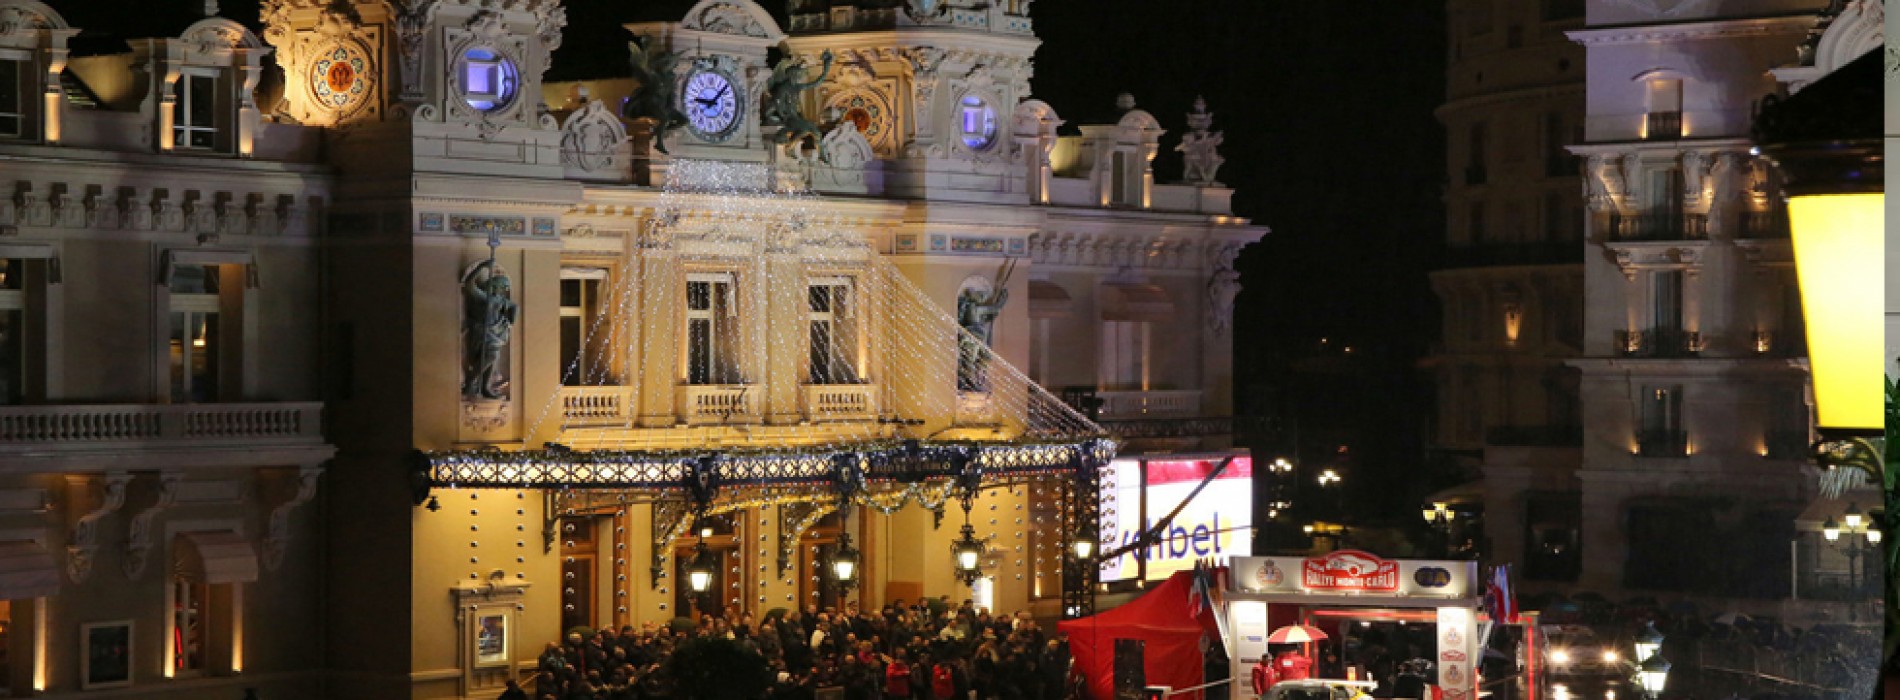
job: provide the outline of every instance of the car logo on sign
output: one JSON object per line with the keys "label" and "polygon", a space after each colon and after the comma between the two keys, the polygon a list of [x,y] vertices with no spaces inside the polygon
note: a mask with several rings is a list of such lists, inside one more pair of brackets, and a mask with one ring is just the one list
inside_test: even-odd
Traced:
{"label": "car logo on sign", "polygon": [[1434,567],[1424,567],[1414,572],[1414,580],[1420,586],[1430,588],[1439,588],[1447,586],[1451,583],[1451,573],[1446,569]]}

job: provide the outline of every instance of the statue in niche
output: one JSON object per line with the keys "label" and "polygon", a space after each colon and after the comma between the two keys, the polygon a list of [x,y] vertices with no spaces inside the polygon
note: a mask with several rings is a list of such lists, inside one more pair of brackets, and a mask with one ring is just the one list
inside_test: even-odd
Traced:
{"label": "statue in niche", "polygon": [[1184,154],[1184,180],[1189,184],[1201,186],[1220,186],[1214,176],[1225,160],[1216,151],[1224,140],[1223,132],[1209,132],[1213,115],[1207,111],[1204,98],[1197,97],[1194,103],[1194,111],[1186,116],[1191,131],[1183,136],[1181,143],[1174,149]]}
{"label": "statue in niche", "polygon": [[[463,333],[464,349],[464,370],[463,399],[474,401],[507,399],[509,384],[503,357],[512,335],[512,328],[517,319],[518,307],[511,297],[511,281],[495,261],[492,257],[472,265],[462,276],[465,309]],[[491,239],[491,248],[498,242]]]}
{"label": "statue in niche", "polygon": [[794,143],[807,138],[819,139],[822,135],[817,125],[805,118],[799,107],[799,96],[804,92],[822,83],[828,75],[834,59],[833,54],[828,50],[821,55],[822,67],[819,76],[806,82],[800,79],[807,69],[804,60],[788,56],[775,65],[764,90],[764,108],[761,115],[763,125],[780,127],[775,141],[781,145]]}
{"label": "statue in niche", "polygon": [[688,118],[677,107],[675,71],[679,58],[678,52],[648,51],[639,41],[629,42],[632,77],[639,85],[622,110],[622,116],[630,120],[649,120],[652,124],[653,147],[663,154],[670,154],[664,144],[665,134],[686,124]]}
{"label": "statue in niche", "polygon": [[1234,266],[1238,250],[1223,251],[1207,286],[1208,294],[1208,326],[1219,336],[1225,336],[1231,329],[1236,297],[1241,290],[1240,276]]}
{"label": "statue in niche", "polygon": [[973,286],[964,287],[957,299],[957,317],[959,325],[966,333],[959,335],[958,391],[975,392],[988,391],[989,387],[985,371],[988,364],[995,320],[1000,316],[1008,299],[1007,282],[1013,270],[1015,259],[1011,258],[1003,267],[996,282],[986,290]]}

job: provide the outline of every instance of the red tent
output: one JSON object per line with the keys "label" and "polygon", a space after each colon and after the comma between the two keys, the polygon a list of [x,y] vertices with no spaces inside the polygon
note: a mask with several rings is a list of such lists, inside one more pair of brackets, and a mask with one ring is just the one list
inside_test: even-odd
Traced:
{"label": "red tent", "polygon": [[1203,681],[1203,659],[1199,640],[1205,634],[1215,634],[1211,600],[1198,618],[1190,613],[1189,598],[1193,572],[1178,572],[1137,599],[1093,616],[1060,622],[1057,629],[1068,635],[1075,670],[1086,678],[1089,695],[1095,700],[1112,700],[1114,645],[1115,639],[1138,639],[1144,642],[1144,662],[1146,681],[1149,685],[1165,685],[1178,689],[1201,685]]}

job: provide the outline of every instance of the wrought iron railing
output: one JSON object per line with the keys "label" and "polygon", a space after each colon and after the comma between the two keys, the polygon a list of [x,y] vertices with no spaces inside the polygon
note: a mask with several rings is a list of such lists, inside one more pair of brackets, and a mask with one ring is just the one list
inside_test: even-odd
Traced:
{"label": "wrought iron railing", "polygon": [[1681,111],[1651,112],[1646,114],[1644,140],[1672,140],[1681,139],[1683,132],[1683,120]]}
{"label": "wrought iron railing", "polygon": [[1637,436],[1638,454],[1645,457],[1672,458],[1685,458],[1689,456],[1689,444],[1687,432],[1683,430],[1654,429],[1639,431]]}
{"label": "wrought iron railing", "polygon": [[1611,212],[1611,229],[1616,240],[1633,241],[1706,240],[1708,236],[1708,218],[1706,214],[1693,213],[1675,214],[1649,214],[1629,215]]}

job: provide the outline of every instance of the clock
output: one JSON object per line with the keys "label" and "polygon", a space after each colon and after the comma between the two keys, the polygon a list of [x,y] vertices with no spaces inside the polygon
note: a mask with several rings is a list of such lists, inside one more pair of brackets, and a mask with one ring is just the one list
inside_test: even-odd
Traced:
{"label": "clock", "polygon": [[361,97],[367,88],[366,61],[361,53],[351,48],[336,46],[323,54],[312,66],[310,75],[311,87],[318,104],[327,109],[340,110]]}
{"label": "clock", "polygon": [[686,115],[689,129],[701,140],[715,142],[726,140],[736,131],[740,115],[739,89],[728,74],[715,70],[701,69],[688,74],[681,96],[681,111]]}

